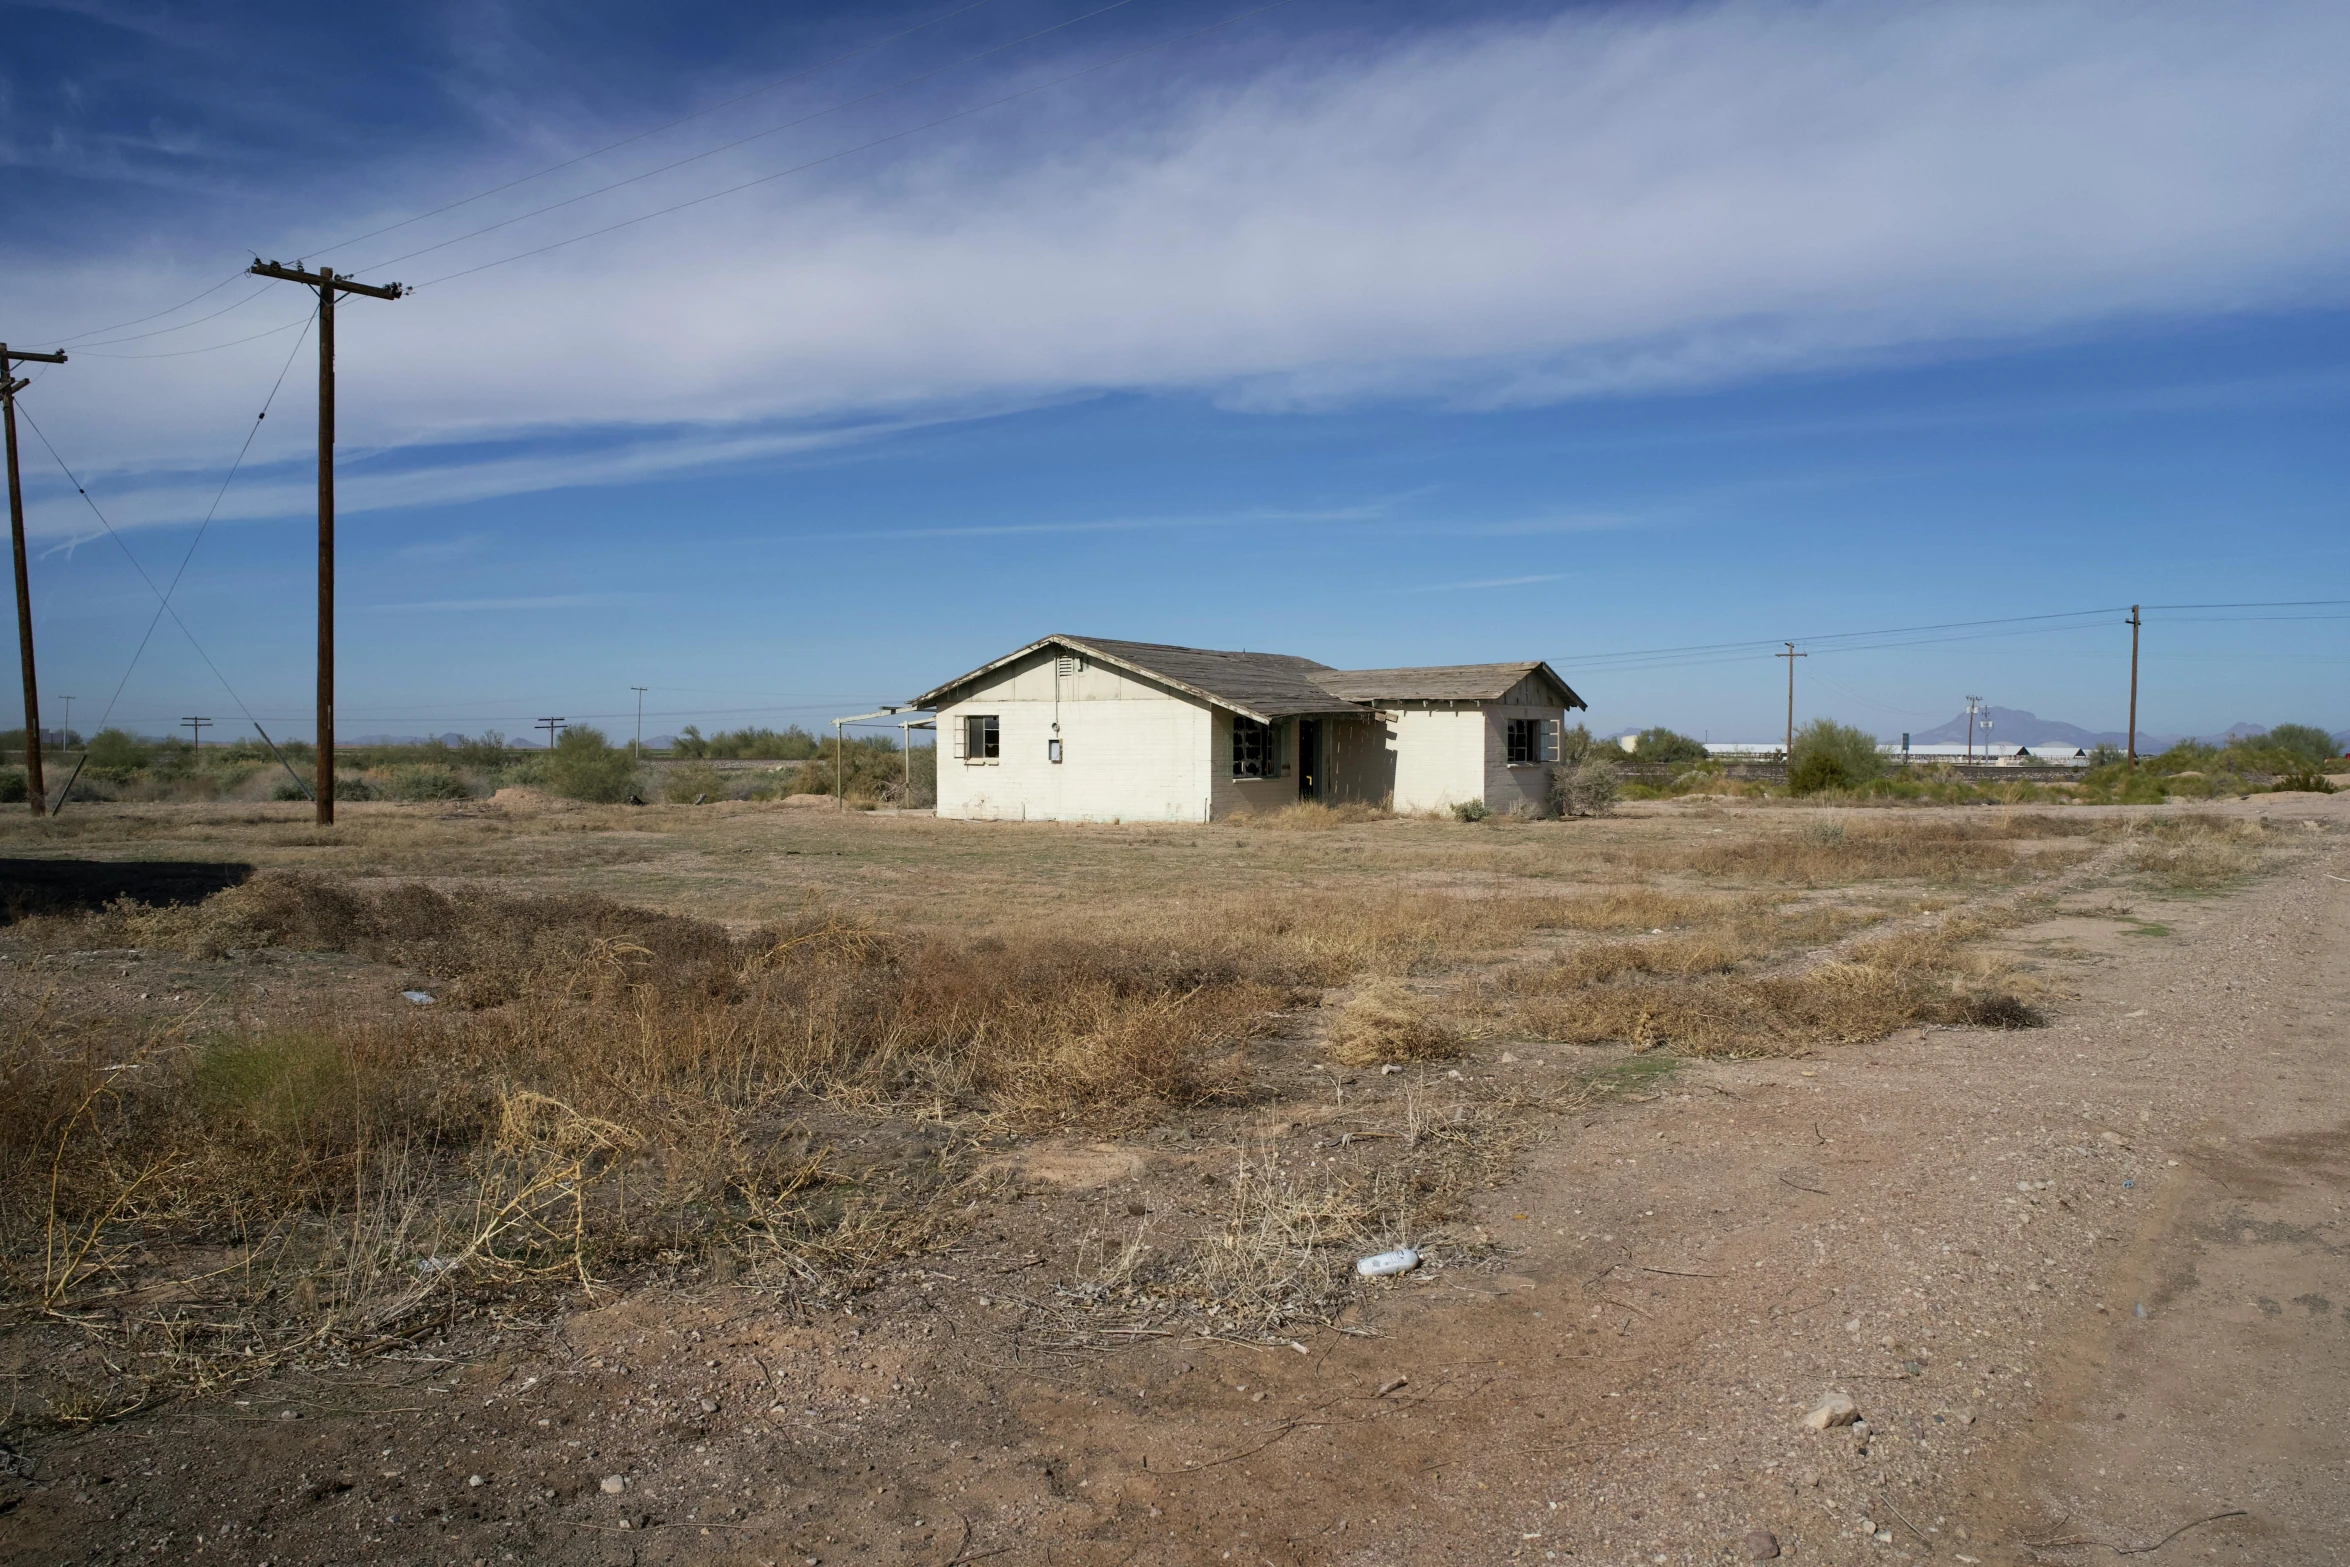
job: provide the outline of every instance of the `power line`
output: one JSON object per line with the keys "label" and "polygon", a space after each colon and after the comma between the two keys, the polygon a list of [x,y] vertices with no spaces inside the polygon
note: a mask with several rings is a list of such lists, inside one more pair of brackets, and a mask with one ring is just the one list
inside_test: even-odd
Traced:
{"label": "power line", "polygon": [[403,262],[657,176],[864,103],[869,102],[1132,4],[1136,0],[1114,0],[1109,4],[1010,41],[764,129],[674,161],[448,239],[366,265],[371,271]]}
{"label": "power line", "polygon": [[[159,599],[162,613],[168,613],[189,643],[249,721],[253,719],[252,712],[175,610],[171,608],[168,601],[128,547],[127,543],[114,528],[39,426],[29,412],[24,412],[25,421],[41,441],[54,460],[97,519],[106,533],[117,545],[140,578]],[[131,668],[127,666],[124,674],[102,715],[98,728],[102,730],[131,675]],[[81,768],[81,764],[77,764],[73,777],[69,779],[65,790],[69,791]],[[62,793],[59,800],[60,807],[65,801]],[[87,760],[86,750],[83,761]]]}
{"label": "power line", "polygon": [[411,287],[426,288],[545,253],[712,201],[942,126],[1164,49],[1170,48],[1296,2],[1293,0],[1273,0],[1268,4],[1226,18],[1185,34],[1151,44],[977,105],[803,163],[665,207],[519,253],[443,275]]}
{"label": "power line", "polygon": [[230,313],[262,297],[268,290],[258,290],[221,309],[181,324],[119,338],[101,338],[94,342],[83,342],[76,345],[83,348],[104,347],[184,330]]}
{"label": "power line", "polygon": [[873,52],[986,5],[992,0],[974,0],[969,4],[823,62],[775,80],[692,113],[540,169],[532,173],[367,232],[302,251],[305,256],[321,255],[410,225],[531,182],[701,118]]}
{"label": "power line", "polygon": [[183,357],[222,350],[276,335],[297,326],[306,326],[312,317],[305,317],[286,322],[253,335],[196,349],[176,350],[157,353],[122,354],[92,353],[88,357],[124,360],[149,360],[170,357]]}
{"label": "power line", "polygon": [[240,268],[204,290],[174,306],[150,315],[119,322],[73,334],[62,341],[70,344],[105,333],[163,318],[198,302],[245,275]]}

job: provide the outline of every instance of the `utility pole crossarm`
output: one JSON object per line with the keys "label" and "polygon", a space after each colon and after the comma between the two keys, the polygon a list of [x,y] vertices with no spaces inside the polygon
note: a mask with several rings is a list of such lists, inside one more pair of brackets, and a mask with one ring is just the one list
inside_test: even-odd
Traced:
{"label": "utility pole crossarm", "polygon": [[265,262],[256,259],[248,271],[253,275],[316,286],[331,286],[340,291],[355,293],[383,299],[398,299],[408,292],[402,284],[368,285],[336,274],[330,269],[306,271],[297,267],[287,267],[275,261]]}
{"label": "utility pole crossarm", "polygon": [[314,778],[315,819],[320,826],[332,826],[335,813],[334,666],[335,552],[334,548],[335,342],[335,303],[339,294],[352,293],[385,300],[401,298],[406,291],[400,284],[371,285],[340,277],[327,267],[312,271],[256,258],[249,270],[254,275],[316,287],[318,299],[317,324],[319,361],[318,432],[317,750]]}

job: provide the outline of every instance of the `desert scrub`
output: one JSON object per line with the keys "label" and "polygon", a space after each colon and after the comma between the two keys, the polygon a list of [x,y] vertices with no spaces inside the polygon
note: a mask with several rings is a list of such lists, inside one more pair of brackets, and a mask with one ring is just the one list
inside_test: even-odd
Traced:
{"label": "desert scrub", "polygon": [[1379,980],[1366,983],[1339,1011],[1328,1032],[1327,1047],[1332,1058],[1349,1065],[1370,1065],[1385,1062],[1447,1059],[1459,1053],[1459,1041],[1453,1029],[1434,1018],[1426,1000],[1395,980]]}
{"label": "desert scrub", "polygon": [[1874,737],[1861,730],[1822,717],[1812,721],[1796,732],[1788,761],[1787,783],[1791,794],[1807,795],[1829,790],[1855,790],[1880,776],[1885,765]]}
{"label": "desert scrub", "polygon": [[1937,930],[1858,944],[1849,956],[1788,974],[1709,970],[1687,978],[1659,977],[1652,968],[1592,966],[1582,985],[1561,984],[1558,994],[1520,993],[1510,1022],[1531,1036],[1564,1043],[1626,1043],[1638,1050],[1665,1046],[1682,1055],[1755,1056],[1796,1052],[1822,1044],[1860,1042],[1924,1022],[2022,1028],[2039,1020],[2007,965],[1970,945],[1986,927],[1954,921]]}
{"label": "desert scrub", "polygon": [[433,763],[395,765],[382,777],[381,797],[397,801],[432,801],[470,798],[472,790],[453,767]]}
{"label": "desert scrub", "polygon": [[2123,863],[2127,868],[2169,888],[2185,891],[2213,890],[2251,876],[2261,868],[2270,834],[2260,823],[2205,814],[2151,817],[2122,824],[2118,836],[2125,847]]}

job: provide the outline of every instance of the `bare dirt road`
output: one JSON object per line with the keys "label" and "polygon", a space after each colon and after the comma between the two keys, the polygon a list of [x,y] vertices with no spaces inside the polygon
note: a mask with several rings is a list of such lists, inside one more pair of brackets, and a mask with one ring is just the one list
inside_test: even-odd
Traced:
{"label": "bare dirt road", "polygon": [[[1511,1183],[1476,1200],[1490,1248],[1378,1287],[1333,1331],[1282,1346],[1146,1332],[1059,1352],[1006,1326],[1052,1290],[1046,1267],[913,1268],[848,1312],[792,1313],[730,1287],[640,1294],[519,1334],[482,1356],[376,1364],[343,1380],[287,1379],[26,1447],[0,1501],[0,1561],[948,1563],[1231,1563],[1876,1561],[2333,1563],[2350,1557],[2350,795],[2227,806],[2307,828],[2274,873],[2226,896],[2162,898],[2071,888],[2059,916],[2004,937],[2063,992],[2043,1029],[1920,1031],[1800,1059],[1685,1064],[1642,1093],[1558,1119]],[[1228,1180],[1243,1150],[1070,1149],[1031,1162],[1004,1204],[1048,1228],[1127,1228],[1151,1170]],[[1496,1044],[1460,1066],[1503,1087],[1555,1070],[1558,1046],[1520,1060]],[[1807,1430],[1803,1416],[1828,1392],[1849,1395],[1863,1423]]]}

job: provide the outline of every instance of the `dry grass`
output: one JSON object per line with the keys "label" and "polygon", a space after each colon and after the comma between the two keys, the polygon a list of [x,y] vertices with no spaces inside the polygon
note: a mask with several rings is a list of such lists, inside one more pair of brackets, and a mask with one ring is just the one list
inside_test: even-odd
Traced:
{"label": "dry grass", "polygon": [[1244,828],[1264,828],[1299,831],[1318,831],[1394,819],[1394,812],[1379,806],[1358,802],[1332,804],[1316,801],[1302,801],[1271,811],[1238,815],[1230,819],[1231,825]]}
{"label": "dry grass", "polygon": [[2260,870],[2271,835],[2261,823],[2202,813],[2132,819],[2119,825],[2115,835],[2126,847],[2122,861],[2128,870],[2146,875],[2160,885],[2179,891],[2210,891],[2241,881]]}
{"label": "dry grass", "polygon": [[1536,1037],[1565,1043],[1626,1043],[1637,1049],[1664,1047],[1692,1055],[1766,1055],[1868,1039],[1923,1022],[2023,1027],[2037,1020],[2012,971],[1973,945],[1993,927],[1988,920],[1955,915],[1934,927],[1856,944],[1848,956],[1790,973],[1754,973],[1740,967],[1758,948],[1737,938],[1631,943],[1570,954],[1563,962],[1508,975],[1515,1026]]}
{"label": "dry grass", "polygon": [[[137,947],[223,968],[256,949],[350,955],[429,983],[441,1005],[386,1014],[281,1016],[269,1025],[132,1024],[8,964],[0,994],[0,1266],[15,1300],[103,1322],[142,1372],[73,1406],[102,1416],[165,1387],[219,1387],[292,1355],[364,1352],[428,1323],[721,1256],[808,1293],[843,1289],[952,1228],[972,1131],[1072,1127],[1116,1135],[1172,1113],[1244,1100],[1277,1015],[1352,985],[1329,1030],[1330,1053],[1346,1064],[1438,1058],[1499,1023],[1538,1038],[1744,1055],[1870,1038],[1913,1022],[2028,1022],[2027,992],[1980,951],[1978,923],[1862,941],[1840,960],[1787,967],[1881,915],[1866,907],[1820,907],[1794,889],[1827,883],[2020,881],[2072,864],[2082,819],[2009,813],[1856,825],[1776,814],[1703,829],[1622,819],[1571,832],[1515,823],[1478,833],[1307,806],[1247,825],[1300,831],[1012,829],[729,807],[511,811],[383,808],[326,833],[271,811],[212,807],[71,821],[43,848],[335,866],[332,875],[278,867],[190,909],[113,908],[11,926],[10,945],[58,953]],[[1263,1326],[1335,1309],[1355,1247],[1415,1233],[1448,1194],[1502,1168],[1509,1128],[1407,1116],[1394,1169],[1367,1179],[1254,1162],[1219,1238],[1162,1256],[1133,1245],[1104,1281]],[[2259,863],[2258,830],[2182,816],[2123,829],[2129,865],[2180,886],[2214,885]],[[1448,1017],[1396,981],[1492,965]],[[384,877],[426,866],[443,876],[522,871],[548,893]],[[595,896],[622,878],[681,907],[722,907],[733,925]]]}
{"label": "dry grass", "polygon": [[2016,841],[2051,836],[2079,836],[2094,829],[2092,824],[2049,815],[2006,814],[1978,819],[1950,818],[1911,821],[1852,823],[1838,817],[1816,820],[1796,829],[1755,834],[1669,856],[1671,864],[1702,875],[1797,886],[1843,885],[1870,880],[1918,880],[1944,882],[2018,877],[2078,863],[2088,850],[2044,850],[2028,856],[2019,854]]}
{"label": "dry grass", "polygon": [[1426,1000],[1395,981],[1378,981],[1365,986],[1345,1004],[1331,1024],[1326,1044],[1332,1058],[1349,1065],[1446,1059],[1460,1053],[1457,1033],[1434,1017]]}

